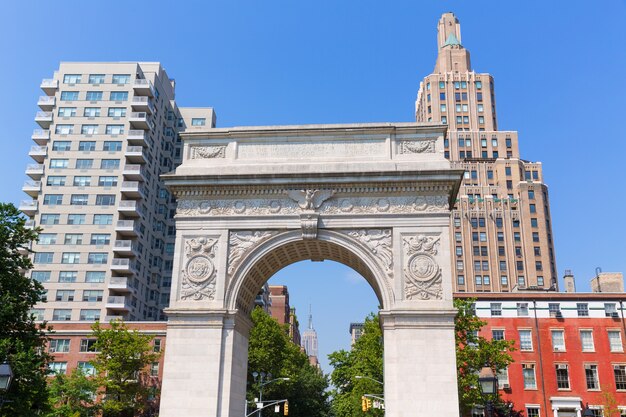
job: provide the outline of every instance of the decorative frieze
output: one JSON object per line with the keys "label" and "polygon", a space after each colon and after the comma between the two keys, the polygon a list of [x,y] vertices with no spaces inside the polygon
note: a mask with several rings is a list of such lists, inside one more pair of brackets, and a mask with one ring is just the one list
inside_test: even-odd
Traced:
{"label": "decorative frieze", "polygon": [[431,153],[435,153],[435,147],[436,139],[429,139],[427,140],[404,140],[399,142],[401,154],[412,154]]}
{"label": "decorative frieze", "polygon": [[366,246],[380,261],[389,277],[392,277],[393,273],[393,262],[392,239],[391,229],[360,229],[356,230],[344,230],[342,232],[354,238]]}
{"label": "decorative frieze", "polygon": [[380,213],[407,214],[423,212],[444,212],[448,210],[448,201],[447,196],[439,195],[416,196],[369,197],[358,197],[338,198],[328,201],[322,205],[319,212],[323,214],[371,214]]}
{"label": "decorative frieze", "polygon": [[229,236],[228,261],[228,266],[227,270],[229,275],[233,273],[242,260],[244,256],[248,253],[255,247],[278,233],[278,231],[232,231]]}
{"label": "decorative frieze", "polygon": [[211,145],[209,146],[195,146],[191,148],[191,154],[190,159],[206,159],[221,158],[225,158],[226,145]]}
{"label": "decorative frieze", "polygon": [[194,301],[211,300],[215,299],[215,288],[217,269],[216,271],[215,260],[218,240],[205,237],[185,239],[184,248],[184,255],[185,259],[181,273],[181,292],[180,296],[181,300],[190,300]]}
{"label": "decorative frieze", "polygon": [[285,193],[293,200],[297,202],[299,207],[304,210],[313,210],[319,208],[322,203],[330,198],[334,195],[335,191],[331,190],[305,189],[307,190],[289,190]]}
{"label": "decorative frieze", "polygon": [[440,239],[439,236],[414,235],[402,238],[405,263],[403,270],[405,279],[404,286],[404,292],[405,298],[409,300],[420,299],[425,300],[442,299],[442,279],[441,268],[438,264],[435,258]]}

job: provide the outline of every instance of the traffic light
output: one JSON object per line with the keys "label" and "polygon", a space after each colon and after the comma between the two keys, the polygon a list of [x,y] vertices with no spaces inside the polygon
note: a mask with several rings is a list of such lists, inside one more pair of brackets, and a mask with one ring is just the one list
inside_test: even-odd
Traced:
{"label": "traffic light", "polygon": [[363,412],[367,411],[367,400],[365,396],[363,396],[361,397],[362,403],[362,410]]}
{"label": "traffic light", "polygon": [[283,412],[284,416],[287,416],[289,412],[289,405],[287,400],[284,405],[284,407]]}
{"label": "traffic light", "polygon": [[368,410],[372,408],[372,399],[368,398],[366,398],[367,411]]}

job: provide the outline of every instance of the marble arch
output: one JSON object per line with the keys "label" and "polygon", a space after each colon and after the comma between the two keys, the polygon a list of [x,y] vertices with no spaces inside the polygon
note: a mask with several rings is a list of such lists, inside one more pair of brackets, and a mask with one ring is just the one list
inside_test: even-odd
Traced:
{"label": "marble arch", "polygon": [[206,129],[184,134],[183,163],[164,179],[178,201],[176,216],[177,231],[167,335],[160,415],[164,417],[243,417],[246,382],[249,315],[256,293],[264,282],[285,265],[302,260],[334,260],[350,266],[366,278],[378,296],[382,307],[380,312],[385,348],[384,367],[386,415],[390,417],[443,415],[458,416],[456,381],[449,231],[450,202],[455,198],[463,172],[452,169],[443,154],[445,126],[406,123],[282,126]]}

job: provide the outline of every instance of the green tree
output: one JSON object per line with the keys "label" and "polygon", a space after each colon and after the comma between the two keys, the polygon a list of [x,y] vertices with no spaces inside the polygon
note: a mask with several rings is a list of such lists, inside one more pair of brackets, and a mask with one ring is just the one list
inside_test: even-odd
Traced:
{"label": "green tree", "polygon": [[[279,381],[266,385],[263,389],[263,399],[289,399],[289,415],[296,417],[326,417],[329,411],[328,395],[326,391],[328,387],[328,381],[319,369],[310,364],[307,356],[301,349],[289,339],[287,326],[282,326],[260,308],[256,308],[251,315],[253,326],[250,332],[248,359],[248,388],[247,397],[249,404],[253,405],[253,399],[259,397],[260,381],[253,378],[252,372],[271,374],[272,378],[289,378],[289,381]],[[265,415],[273,415],[272,411],[265,410]],[[253,410],[249,406],[249,412]]]}
{"label": "green tree", "polygon": [[124,321],[111,321],[110,327],[104,328],[98,321],[92,326],[93,334],[96,338],[95,349],[98,353],[92,362],[97,372],[95,380],[105,395],[100,405],[104,417],[131,417],[141,415],[149,415],[154,412],[157,402],[156,395],[158,391],[157,381],[149,375],[149,366],[158,360],[159,354],[153,351],[152,341],[153,336],[142,334],[135,330],[129,330]]}
{"label": "green tree", "polygon": [[90,417],[97,408],[96,401],[96,394],[98,387],[98,382],[84,373],[83,369],[77,368],[69,375],[59,374],[51,380],[49,386],[51,411],[46,417]]}
{"label": "green tree", "polygon": [[25,272],[32,268],[32,264],[28,256],[30,243],[37,239],[38,231],[25,228],[25,219],[16,207],[11,204],[0,203],[0,362],[7,360],[11,365],[14,375],[14,380],[5,398],[8,402],[0,409],[0,416],[29,417],[47,410],[48,404],[47,381],[47,363],[50,358],[44,349],[46,342],[46,331],[50,330],[46,323],[37,324],[30,311],[35,304],[42,301],[44,290],[40,283],[25,276]]}
{"label": "green tree", "polygon": [[[335,416],[339,417],[384,416],[383,410],[371,409],[366,413],[361,410],[361,397],[365,394],[373,394],[382,393],[383,387],[375,381],[383,381],[383,352],[382,335],[378,317],[372,313],[365,320],[362,336],[358,339],[349,351],[341,350],[329,354],[330,363],[334,369],[331,375],[331,381],[334,387],[332,394],[333,399],[332,406]],[[358,375],[366,378],[356,378]]]}

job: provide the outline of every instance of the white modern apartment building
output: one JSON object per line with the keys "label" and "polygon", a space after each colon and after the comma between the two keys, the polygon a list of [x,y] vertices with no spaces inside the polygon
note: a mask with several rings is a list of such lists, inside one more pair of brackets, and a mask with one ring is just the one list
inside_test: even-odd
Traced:
{"label": "white modern apartment building", "polygon": [[75,63],[63,62],[51,79],[44,79],[40,85],[45,95],[39,97],[35,120],[39,127],[31,136],[35,143],[29,154],[35,162],[25,169],[29,179],[22,189],[33,199],[20,203],[20,209],[31,218],[29,225],[43,229],[34,248],[32,277],[42,283],[47,291],[47,302],[36,306],[34,312],[38,318],[48,320],[94,321],[122,317],[128,320],[161,320],[169,299],[175,231],[174,223],[175,201],[160,181],[160,175],[173,170],[181,161],[182,145],[179,134],[184,129],[215,127],[215,114],[211,108],[179,108],[175,101],[175,84],[159,63],[145,62]]}

